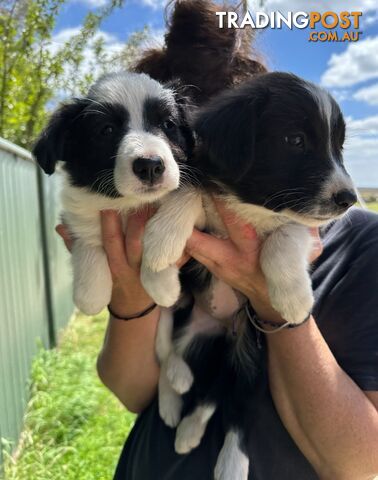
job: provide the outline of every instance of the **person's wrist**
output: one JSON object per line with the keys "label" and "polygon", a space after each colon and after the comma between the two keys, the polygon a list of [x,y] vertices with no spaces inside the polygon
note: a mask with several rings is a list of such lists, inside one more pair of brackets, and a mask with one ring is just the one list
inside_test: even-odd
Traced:
{"label": "person's wrist", "polygon": [[[282,325],[286,324],[287,322],[272,306],[268,305],[262,305],[258,303],[254,302],[249,299],[250,303],[258,318],[260,320],[264,322],[268,322],[263,326],[268,330],[275,330],[276,326]],[[275,325],[275,326],[269,326],[269,322]]]}
{"label": "person's wrist", "polygon": [[267,289],[258,289],[260,290],[252,289],[248,293],[247,297],[256,314],[261,320],[269,322],[273,322],[277,324],[283,324],[287,321],[272,307]]}
{"label": "person's wrist", "polygon": [[117,313],[117,316],[124,317],[131,316],[146,309],[154,303],[153,299],[147,294],[143,288],[137,289],[130,289],[126,290],[122,288],[115,286],[113,289],[112,297],[110,302],[110,306],[113,312]]}
{"label": "person's wrist", "polygon": [[286,330],[292,331],[298,327],[308,323],[312,316],[310,312],[299,324],[291,324],[280,315],[271,305],[269,301],[263,301],[259,298],[253,297],[248,297],[249,303],[252,308],[253,321],[251,318],[252,323],[256,326],[256,328],[266,333],[273,332],[278,332]]}

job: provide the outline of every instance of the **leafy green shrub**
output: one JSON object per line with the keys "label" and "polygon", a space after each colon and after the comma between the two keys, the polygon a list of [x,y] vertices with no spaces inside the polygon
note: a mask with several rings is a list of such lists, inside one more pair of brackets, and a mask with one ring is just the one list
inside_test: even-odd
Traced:
{"label": "leafy green shrub", "polygon": [[134,415],[130,414],[99,381],[95,368],[96,357],[100,349],[105,329],[106,319],[104,315],[91,318],[79,315],[71,323],[61,338],[58,348],[48,351],[41,349],[33,364],[31,378],[31,394],[25,418],[25,426],[20,443],[13,457],[6,454],[5,471],[7,480],[56,480],[62,478],[66,480],[104,480],[111,479],[124,441],[134,422]]}

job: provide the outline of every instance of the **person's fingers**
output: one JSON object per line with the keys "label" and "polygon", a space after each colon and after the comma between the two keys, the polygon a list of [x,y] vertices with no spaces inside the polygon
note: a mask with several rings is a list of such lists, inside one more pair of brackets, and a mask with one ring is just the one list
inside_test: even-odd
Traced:
{"label": "person's fingers", "polygon": [[251,248],[254,242],[257,241],[257,235],[255,229],[251,225],[247,224],[228,208],[226,204],[221,200],[213,197],[214,202],[217,210],[222,219],[231,240],[240,251],[245,251]]}
{"label": "person's fingers", "polygon": [[313,240],[313,244],[312,249],[310,256],[310,262],[314,261],[322,254],[323,250],[323,246],[322,241],[320,237],[319,230],[318,228],[310,228],[309,230]]}
{"label": "person's fingers", "polygon": [[55,230],[60,237],[62,238],[67,249],[71,252],[73,245],[73,241],[66,226],[64,224],[60,224],[55,227]]}
{"label": "person's fingers", "polygon": [[126,252],[128,263],[132,269],[137,269],[141,262],[143,250],[143,236],[146,223],[153,213],[150,208],[146,208],[130,213],[128,217],[126,232]]}
{"label": "person's fingers", "polygon": [[181,256],[181,258],[176,262],[176,266],[179,268],[180,268],[187,263],[190,259],[191,258],[189,254],[185,253]]}
{"label": "person's fingers", "polygon": [[121,218],[116,211],[110,210],[101,211],[101,225],[103,246],[107,255],[110,268],[113,274],[116,274],[119,269],[124,267],[127,262],[125,250],[124,235],[123,235]]}
{"label": "person's fingers", "polygon": [[194,230],[192,235],[190,239],[188,240],[186,249],[186,253],[203,265],[212,273],[214,274],[216,273],[217,265],[215,261],[209,257],[207,251],[203,250],[201,246],[202,244],[201,237],[206,235],[216,240],[215,238],[203,233],[198,231],[199,230]]}
{"label": "person's fingers", "polygon": [[186,253],[207,266],[207,264],[222,264],[229,256],[230,252],[230,248],[233,248],[232,244],[227,240],[219,239],[213,236],[195,229],[194,230],[186,245]]}

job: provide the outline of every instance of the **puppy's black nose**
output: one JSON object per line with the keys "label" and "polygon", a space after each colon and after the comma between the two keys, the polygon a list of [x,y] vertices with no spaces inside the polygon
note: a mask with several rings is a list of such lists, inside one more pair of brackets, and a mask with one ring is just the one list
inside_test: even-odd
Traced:
{"label": "puppy's black nose", "polygon": [[355,203],[356,203],[357,199],[356,193],[352,190],[350,190],[344,189],[337,192],[333,195],[334,202],[340,207],[347,209]]}
{"label": "puppy's black nose", "polygon": [[164,164],[161,158],[156,156],[149,158],[137,158],[133,163],[133,171],[138,178],[144,182],[152,184],[162,176],[165,170]]}

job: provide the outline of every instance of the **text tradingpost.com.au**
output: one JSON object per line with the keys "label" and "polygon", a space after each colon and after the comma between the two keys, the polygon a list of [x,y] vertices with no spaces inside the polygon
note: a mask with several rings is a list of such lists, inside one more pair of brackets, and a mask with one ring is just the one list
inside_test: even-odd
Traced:
{"label": "text tradingpost.com.au", "polygon": [[217,11],[216,14],[219,28],[235,28],[242,29],[246,28],[261,29],[269,28],[274,29],[281,29],[285,26],[289,29],[307,29],[311,30],[309,34],[309,41],[316,42],[323,42],[327,41],[336,42],[355,42],[359,40],[363,32],[359,31],[360,25],[361,11],[349,11],[335,12],[331,11],[323,12],[291,12],[283,13],[279,11],[265,12],[256,12],[252,15],[249,11],[242,15],[240,15],[236,12]]}

